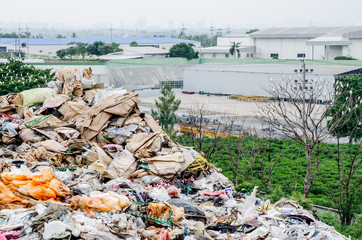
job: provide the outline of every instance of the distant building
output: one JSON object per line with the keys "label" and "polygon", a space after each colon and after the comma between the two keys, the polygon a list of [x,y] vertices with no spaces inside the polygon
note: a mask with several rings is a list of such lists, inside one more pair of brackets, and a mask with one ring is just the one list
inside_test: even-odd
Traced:
{"label": "distant building", "polygon": [[135,47],[125,46],[123,47],[122,48],[123,52],[118,52],[112,53],[102,56],[99,57],[99,59],[104,60],[111,60],[130,59],[151,58],[164,58],[168,55],[169,51],[167,51],[161,48],[151,47],[145,47],[141,46]]}
{"label": "distant building", "polygon": [[256,58],[262,58],[266,59],[275,57],[281,59],[296,59],[304,56],[306,59],[319,60],[332,60],[337,56],[349,56],[358,59],[362,59],[362,26],[351,26],[349,27],[317,27],[295,28],[272,28],[263,30],[250,34],[250,38],[254,39],[254,44],[256,48]]}
{"label": "distant building", "polygon": [[217,46],[213,47],[200,48],[200,56],[204,58],[231,58],[228,50],[233,43],[240,43],[239,49],[241,54],[236,58],[251,58],[270,59],[274,58],[281,59],[295,59],[302,58],[314,60],[332,60],[337,56],[346,56],[362,60],[362,26],[351,26],[349,27],[318,27],[296,28],[271,28],[263,30],[247,35],[231,35],[218,38],[217,42]]}
{"label": "distant building", "polygon": [[[108,37],[107,39],[101,38],[74,38],[70,39],[62,38],[47,39],[37,38],[30,38],[28,39],[20,39],[21,52],[28,53],[31,55],[50,56],[55,56],[58,50],[67,48],[71,46],[76,42],[79,42],[91,44],[96,41],[102,41],[108,44],[112,43]],[[147,47],[159,48],[168,51],[173,45],[184,42],[193,44],[197,47],[200,47],[200,42],[191,40],[180,39],[167,37],[155,37],[153,38],[115,38],[111,40],[114,42],[120,44],[120,48],[124,48],[129,47],[131,42],[137,42],[138,46]],[[0,52],[14,52],[18,47],[18,39],[10,38],[0,38]]]}
{"label": "distant building", "polygon": [[[266,90],[271,88],[271,81],[291,81],[291,86],[296,90],[300,90],[302,78],[300,70],[300,65],[296,66],[291,65],[271,64],[202,64],[184,69],[184,90],[198,92],[200,91],[213,93],[247,95],[250,96],[271,97]],[[319,81],[323,81],[326,94],[325,99],[318,99],[316,100],[323,101],[330,96],[326,93],[333,93],[333,85],[335,78],[342,75],[357,74],[362,74],[362,67],[332,66],[310,66],[306,75],[305,86],[307,90],[312,90],[315,83]]]}

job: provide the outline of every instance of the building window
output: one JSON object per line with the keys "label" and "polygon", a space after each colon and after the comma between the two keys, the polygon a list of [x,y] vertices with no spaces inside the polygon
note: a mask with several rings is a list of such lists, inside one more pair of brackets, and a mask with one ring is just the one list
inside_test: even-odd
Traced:
{"label": "building window", "polygon": [[250,57],[253,58],[253,53],[250,53]]}
{"label": "building window", "polygon": [[297,81],[299,80],[294,80],[295,83],[299,82]]}
{"label": "building window", "polygon": [[308,80],[306,78],[305,83],[308,83]]}
{"label": "building window", "polygon": [[7,47],[5,47],[1,46],[0,49],[0,53],[5,53],[7,51]]}
{"label": "building window", "polygon": [[313,88],[313,86],[310,86],[311,91]]}
{"label": "building window", "polygon": [[306,54],[305,56],[305,53],[298,53],[297,56],[297,58],[305,58]]}
{"label": "building window", "polygon": [[270,56],[272,58],[278,58],[278,53],[271,53]]}
{"label": "building window", "polygon": [[249,53],[248,54],[247,52],[246,57],[249,58]]}
{"label": "building window", "polygon": [[239,52],[237,56],[239,58],[241,58],[241,54]]}
{"label": "building window", "polygon": [[227,54],[229,53],[225,54],[225,58],[229,58],[229,54]]}
{"label": "building window", "polygon": [[212,56],[214,58],[216,58],[216,53],[213,53]]}

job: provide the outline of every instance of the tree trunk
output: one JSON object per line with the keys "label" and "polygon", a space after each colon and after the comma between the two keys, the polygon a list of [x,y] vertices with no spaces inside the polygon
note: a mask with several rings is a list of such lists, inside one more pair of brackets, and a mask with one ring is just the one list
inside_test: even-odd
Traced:
{"label": "tree trunk", "polygon": [[312,150],[308,149],[305,149],[305,153],[307,161],[307,168],[306,175],[304,181],[304,196],[305,198],[309,198],[309,193],[311,188],[310,183],[311,173],[312,169],[311,164],[312,166]]}

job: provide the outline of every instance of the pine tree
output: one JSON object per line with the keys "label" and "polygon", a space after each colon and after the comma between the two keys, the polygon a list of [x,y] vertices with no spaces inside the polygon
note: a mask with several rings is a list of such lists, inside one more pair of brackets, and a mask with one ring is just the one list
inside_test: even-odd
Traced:
{"label": "pine tree", "polygon": [[178,109],[181,102],[180,100],[176,99],[174,92],[172,90],[170,81],[167,81],[161,88],[161,92],[162,96],[160,96],[158,100],[155,100],[156,109],[152,109],[151,112],[152,117],[159,121],[160,124],[165,131],[169,131],[172,130],[178,119],[175,113]]}

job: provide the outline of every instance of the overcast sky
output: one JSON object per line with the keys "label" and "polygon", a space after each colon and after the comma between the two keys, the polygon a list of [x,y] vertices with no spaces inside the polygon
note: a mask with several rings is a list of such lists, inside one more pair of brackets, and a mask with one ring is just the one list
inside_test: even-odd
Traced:
{"label": "overcast sky", "polygon": [[41,23],[50,27],[58,27],[62,26],[73,27],[135,27],[140,28],[156,26],[164,28],[179,28],[183,25],[187,27],[208,27],[212,24],[217,28],[225,28],[229,26],[235,28],[251,28],[256,27],[260,28],[284,26],[288,27],[295,26],[339,26],[362,25],[362,0],[250,0],[246,1],[242,0],[149,0],[57,0],[2,0],[0,4],[0,28],[4,29],[19,22],[23,27],[26,23],[29,27],[37,26]]}

